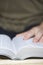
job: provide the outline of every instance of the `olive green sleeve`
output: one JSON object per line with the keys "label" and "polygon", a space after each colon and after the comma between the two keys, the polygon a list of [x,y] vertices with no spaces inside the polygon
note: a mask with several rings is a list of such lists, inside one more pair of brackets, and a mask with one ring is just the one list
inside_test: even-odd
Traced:
{"label": "olive green sleeve", "polygon": [[17,32],[22,32],[27,28],[32,27],[30,26],[34,26],[41,23],[42,21],[43,23],[43,0],[0,0],[0,27],[1,27],[7,30],[11,30]]}

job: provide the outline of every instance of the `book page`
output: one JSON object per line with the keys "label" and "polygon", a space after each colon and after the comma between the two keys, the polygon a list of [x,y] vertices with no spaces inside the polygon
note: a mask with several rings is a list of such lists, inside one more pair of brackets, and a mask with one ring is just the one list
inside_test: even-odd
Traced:
{"label": "book page", "polygon": [[38,43],[34,43],[33,40],[33,38],[27,40],[23,40],[23,36],[18,36],[12,39],[14,40],[12,41],[15,46],[17,51],[25,47],[34,48],[32,47],[37,48],[43,48],[43,43],[39,43],[38,41]]}
{"label": "book page", "polygon": [[17,52],[18,52],[16,56],[18,57],[16,58],[23,59],[30,57],[43,57],[43,43],[33,43],[33,38],[27,40],[23,40],[23,38],[24,37],[21,36],[13,38],[13,41],[12,41],[16,48]]}
{"label": "book page", "polygon": [[[0,34],[0,55],[6,55],[12,58],[14,55],[15,57],[16,50],[14,45],[14,50],[13,49],[13,45],[11,41],[12,41],[9,36],[2,34]],[[14,51],[14,53],[12,52]]]}

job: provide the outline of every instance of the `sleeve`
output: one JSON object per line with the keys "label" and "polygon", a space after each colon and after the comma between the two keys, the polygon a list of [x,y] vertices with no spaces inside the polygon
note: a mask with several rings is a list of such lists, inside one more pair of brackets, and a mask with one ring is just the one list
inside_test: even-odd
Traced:
{"label": "sleeve", "polygon": [[40,11],[40,15],[42,20],[41,23],[43,22],[43,0],[38,0],[38,4]]}

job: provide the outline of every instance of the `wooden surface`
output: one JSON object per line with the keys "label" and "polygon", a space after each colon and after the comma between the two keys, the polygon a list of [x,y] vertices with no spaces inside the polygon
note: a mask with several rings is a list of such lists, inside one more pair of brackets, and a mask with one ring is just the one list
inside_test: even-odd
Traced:
{"label": "wooden surface", "polygon": [[30,59],[28,60],[0,60],[0,65],[43,65],[43,59]]}

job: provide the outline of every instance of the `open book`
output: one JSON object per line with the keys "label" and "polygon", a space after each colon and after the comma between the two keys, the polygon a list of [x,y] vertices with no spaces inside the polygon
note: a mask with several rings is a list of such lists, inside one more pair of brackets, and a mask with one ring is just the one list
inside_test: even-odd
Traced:
{"label": "open book", "polygon": [[23,40],[23,36],[19,36],[15,37],[11,40],[12,39],[8,36],[3,34],[0,34],[0,55],[3,55],[8,57],[12,59],[24,59],[30,57],[43,57],[43,43],[33,43],[33,38],[32,38],[28,40]]}

